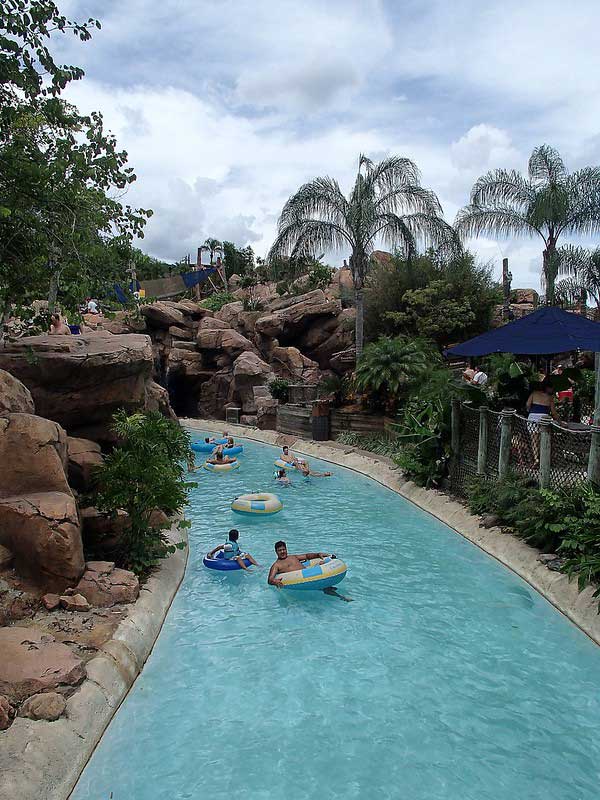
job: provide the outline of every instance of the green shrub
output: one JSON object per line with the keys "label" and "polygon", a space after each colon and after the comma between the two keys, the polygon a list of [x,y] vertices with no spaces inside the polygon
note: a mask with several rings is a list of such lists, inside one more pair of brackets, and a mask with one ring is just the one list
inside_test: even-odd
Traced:
{"label": "green shrub", "polygon": [[[560,554],[568,557],[563,570],[571,577],[577,577],[580,591],[589,583],[600,584],[600,493],[590,485],[584,484],[576,491],[570,491],[574,508],[565,520],[567,531],[559,550]],[[600,593],[600,587],[594,593],[594,597],[598,597]]]}
{"label": "green shrub", "polygon": [[[186,503],[189,489],[196,485],[185,481],[185,465],[191,454],[188,436],[177,423],[155,412],[128,414],[123,410],[115,413],[113,428],[120,443],[107,457],[95,475],[96,487],[93,503],[101,510],[115,516],[121,509],[128,513],[129,522],[123,534],[116,559],[120,565],[143,577],[164,558],[185,544],[171,545],[164,532],[172,523],[151,523],[152,512],[158,509],[170,516],[181,513]],[[182,529],[189,526],[188,522],[180,521],[177,526]]]}
{"label": "green shrub", "polygon": [[321,381],[318,385],[317,389],[318,397],[328,397],[332,398],[333,404],[337,408],[349,401],[353,388],[352,381],[349,376],[330,375]]}
{"label": "green shrub", "polygon": [[276,378],[269,383],[269,387],[272,397],[283,403],[287,403],[289,399],[289,391],[290,381],[280,378]]}
{"label": "green shrub", "polygon": [[215,312],[220,310],[224,305],[235,302],[236,298],[230,292],[226,292],[218,292],[211,295],[200,303],[201,306]]}

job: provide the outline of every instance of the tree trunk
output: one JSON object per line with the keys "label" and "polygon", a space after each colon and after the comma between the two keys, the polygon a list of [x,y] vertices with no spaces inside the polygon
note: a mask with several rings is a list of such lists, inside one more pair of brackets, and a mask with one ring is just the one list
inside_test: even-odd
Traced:
{"label": "tree trunk", "polygon": [[57,300],[58,292],[60,283],[61,269],[57,269],[52,272],[48,296],[48,310],[50,313],[54,313]]}
{"label": "tree trunk", "polygon": [[550,241],[543,253],[543,268],[545,284],[546,305],[552,305],[555,303],[555,282],[558,271],[558,260],[555,242]]}
{"label": "tree trunk", "polygon": [[2,344],[4,339],[6,325],[10,317],[13,300],[12,296],[7,296],[4,303],[4,307],[0,316],[0,344]]}
{"label": "tree trunk", "polygon": [[355,334],[356,359],[357,363],[362,353],[363,349],[364,333],[363,335],[364,325],[364,288],[361,286],[355,288],[355,303],[356,311]]}

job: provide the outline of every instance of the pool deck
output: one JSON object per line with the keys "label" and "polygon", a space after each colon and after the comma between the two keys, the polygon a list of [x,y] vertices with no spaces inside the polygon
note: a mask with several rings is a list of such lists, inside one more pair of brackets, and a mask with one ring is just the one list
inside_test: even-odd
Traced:
{"label": "pool deck", "polygon": [[[9,729],[0,733],[0,798],[14,800],[64,800],[68,798],[106,728],[141,671],[155,643],[174,597],[184,576],[188,555],[187,546],[164,560],[142,587],[138,600],[130,607],[128,615],[119,625],[111,638],[100,649],[97,655],[85,665],[86,677],[75,693],[67,701],[65,715],[54,722],[36,721],[18,716]],[[167,534],[172,542],[187,541],[187,531],[174,528]]]}
{"label": "pool deck", "polygon": [[406,479],[397,465],[390,459],[332,441],[322,442],[309,441],[272,431],[211,420],[181,419],[181,424],[190,429],[221,432],[226,429],[231,435],[274,445],[288,444],[295,452],[345,467],[371,478],[410,501],[442,522],[517,574],[595,642],[600,645],[600,616],[598,612],[598,600],[593,598],[594,587],[588,587],[579,593],[576,580],[571,580],[565,575],[552,570],[537,560],[540,552],[512,534],[504,533],[499,527],[482,528],[480,517],[473,515],[460,503],[440,491],[423,488]]}

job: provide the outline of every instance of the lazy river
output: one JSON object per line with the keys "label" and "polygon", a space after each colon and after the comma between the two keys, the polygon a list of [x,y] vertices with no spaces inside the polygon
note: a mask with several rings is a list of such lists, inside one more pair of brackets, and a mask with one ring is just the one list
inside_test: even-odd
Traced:
{"label": "lazy river", "polygon": [[[72,795],[73,800],[219,800],[226,798],[309,800],[406,798],[410,800],[591,800],[597,798],[600,773],[600,649],[524,582],[428,514],[371,480],[344,469],[311,459],[313,468],[335,472],[331,478],[305,480],[291,472],[293,487],[278,489],[272,476],[276,448],[245,441],[241,468],[222,477],[200,470],[188,513],[192,521],[188,569],[148,663],[110,725]],[[286,539],[290,552],[333,551],[347,562],[349,573],[337,589],[354,600],[350,604],[318,592],[290,592],[265,585],[276,539]],[[265,567],[250,574],[223,574],[203,568],[202,555],[225,538],[230,527],[241,530],[240,543]],[[233,514],[229,505],[236,495],[257,490],[277,492],[285,509],[272,517],[249,519]]]}

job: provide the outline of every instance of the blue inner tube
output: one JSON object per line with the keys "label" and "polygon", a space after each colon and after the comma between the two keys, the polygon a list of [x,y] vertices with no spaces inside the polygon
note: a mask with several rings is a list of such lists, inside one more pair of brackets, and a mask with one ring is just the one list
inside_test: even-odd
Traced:
{"label": "blue inner tube", "polygon": [[[204,566],[210,569],[221,571],[230,571],[241,570],[242,568],[235,559],[227,559],[225,558],[222,550],[217,552],[213,558],[204,557],[203,562]],[[244,562],[247,567],[251,566],[249,559],[245,558]]]}
{"label": "blue inner tube", "polygon": [[235,455],[239,454],[243,452],[243,445],[235,445],[232,447],[223,447],[223,455]]}
{"label": "blue inner tube", "polygon": [[211,453],[215,450],[217,446],[215,442],[210,443],[202,442],[195,442],[191,444],[191,449],[194,451],[204,453]]}

